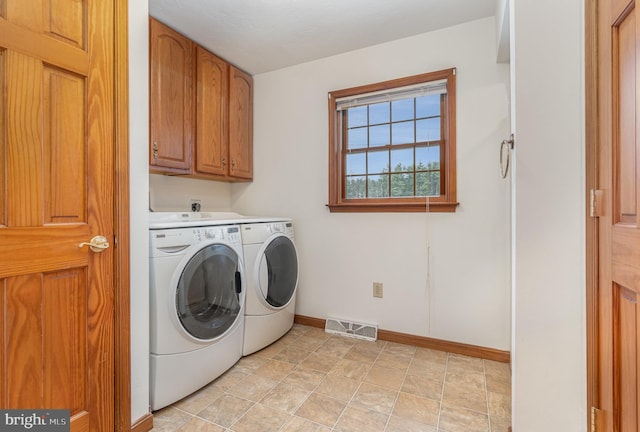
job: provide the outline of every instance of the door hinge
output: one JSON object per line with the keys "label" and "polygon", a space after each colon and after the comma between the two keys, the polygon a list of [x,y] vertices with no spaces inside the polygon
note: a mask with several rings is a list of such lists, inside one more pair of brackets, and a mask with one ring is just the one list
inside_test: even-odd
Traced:
{"label": "door hinge", "polygon": [[590,217],[599,217],[603,216],[603,194],[604,194],[603,190],[591,189],[590,192]]}
{"label": "door hinge", "polygon": [[597,408],[592,406],[591,409],[591,413],[590,420],[591,418],[590,425],[590,432],[596,432],[597,430],[597,419],[598,413],[601,411]]}

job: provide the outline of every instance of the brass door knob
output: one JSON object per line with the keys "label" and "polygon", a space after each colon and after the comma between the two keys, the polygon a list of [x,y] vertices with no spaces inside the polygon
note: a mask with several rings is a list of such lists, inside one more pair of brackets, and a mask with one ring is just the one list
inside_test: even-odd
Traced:
{"label": "brass door knob", "polygon": [[80,248],[84,246],[89,246],[93,252],[102,252],[107,249],[108,249],[110,245],[106,237],[102,236],[94,236],[90,242],[84,242],[79,244],[78,247]]}

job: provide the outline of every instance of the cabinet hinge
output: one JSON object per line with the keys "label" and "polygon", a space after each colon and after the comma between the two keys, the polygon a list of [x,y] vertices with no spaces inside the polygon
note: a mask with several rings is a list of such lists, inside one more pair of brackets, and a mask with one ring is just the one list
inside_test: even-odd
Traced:
{"label": "cabinet hinge", "polygon": [[591,417],[590,432],[597,432],[597,419],[598,413],[601,411],[597,408],[592,406],[591,409]]}
{"label": "cabinet hinge", "polygon": [[603,190],[591,189],[590,192],[590,217],[599,217],[603,216]]}

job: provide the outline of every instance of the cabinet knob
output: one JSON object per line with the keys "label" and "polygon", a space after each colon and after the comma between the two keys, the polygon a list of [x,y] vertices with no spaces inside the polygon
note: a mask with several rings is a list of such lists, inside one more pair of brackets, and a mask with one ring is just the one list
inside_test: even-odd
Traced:
{"label": "cabinet knob", "polygon": [[222,160],[222,166],[225,167],[226,167],[227,161],[226,162],[226,157],[223,157]]}
{"label": "cabinet knob", "polygon": [[153,146],[153,152],[152,154],[154,159],[158,159],[158,148],[157,141],[154,141]]}
{"label": "cabinet knob", "polygon": [[233,172],[235,169],[235,159],[232,159],[231,162],[231,168]]}

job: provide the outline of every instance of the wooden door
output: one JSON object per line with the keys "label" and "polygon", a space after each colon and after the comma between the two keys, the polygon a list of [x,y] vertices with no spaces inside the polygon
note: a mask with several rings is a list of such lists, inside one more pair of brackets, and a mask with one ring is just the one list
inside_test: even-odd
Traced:
{"label": "wooden door", "polygon": [[640,10],[633,0],[600,0],[597,4],[597,49],[598,55],[596,79],[597,97],[597,140],[596,167],[597,187],[601,192],[594,193],[594,212],[598,216],[597,229],[597,288],[595,297],[595,372],[596,382],[593,403],[600,410],[593,420],[597,431],[636,432],[640,429],[640,233],[640,116],[638,103],[640,99],[639,74]]}
{"label": "wooden door", "polygon": [[197,90],[196,109],[196,169],[198,173],[224,176],[228,175],[228,148],[227,141],[228,103],[228,89],[229,67],[228,63],[209,52],[198,46],[196,50],[196,86]]}
{"label": "wooden door", "polygon": [[229,171],[230,175],[237,178],[251,180],[253,176],[253,88],[252,77],[244,72],[230,65],[229,102],[229,154],[231,166]]}
{"label": "wooden door", "polygon": [[[4,408],[70,409],[72,418],[71,431],[114,431],[114,233],[114,5],[113,1],[65,0],[1,0],[0,5],[0,114],[0,311],[0,406]],[[101,253],[78,245],[98,235],[105,236],[112,246]]]}
{"label": "wooden door", "polygon": [[[161,172],[189,173],[192,163],[194,121],[193,116],[193,44],[190,40],[156,20],[150,19],[150,163],[152,170]],[[154,170],[154,166],[161,169]]]}

